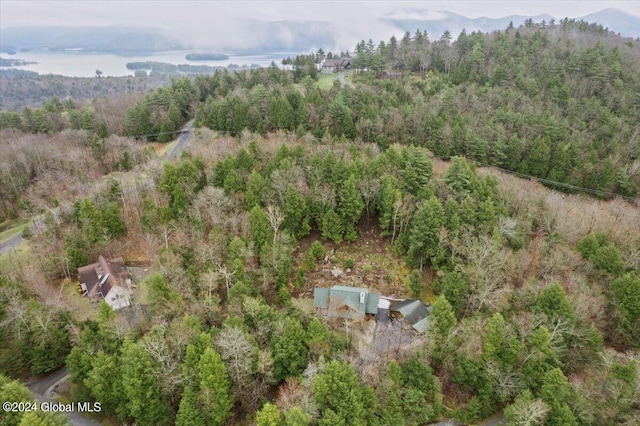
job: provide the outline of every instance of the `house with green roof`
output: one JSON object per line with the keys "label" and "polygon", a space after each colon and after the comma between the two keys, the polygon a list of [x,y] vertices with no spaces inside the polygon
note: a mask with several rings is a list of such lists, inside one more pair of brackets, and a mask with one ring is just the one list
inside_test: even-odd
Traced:
{"label": "house with green roof", "polygon": [[355,319],[363,319],[368,315],[376,315],[380,298],[380,294],[376,293],[370,293],[369,289],[336,285],[330,289],[326,288],[314,288],[314,307],[323,313],[331,317]]}

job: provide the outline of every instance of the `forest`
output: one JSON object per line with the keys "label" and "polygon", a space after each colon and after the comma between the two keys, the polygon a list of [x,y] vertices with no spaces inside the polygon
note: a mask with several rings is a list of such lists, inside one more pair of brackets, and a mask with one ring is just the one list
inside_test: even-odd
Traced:
{"label": "forest", "polygon": [[[264,68],[179,78],[152,91],[82,100],[51,98],[38,107],[0,111],[0,231],[33,217],[41,217],[43,225],[26,231],[29,248],[0,256],[0,391],[5,400],[28,401],[31,397],[18,381],[67,366],[70,378],[65,400],[100,402],[105,424],[418,425],[449,419],[474,424],[497,415],[511,425],[630,425],[640,423],[640,97],[640,42],[615,36],[599,25],[567,20],[527,24],[492,33],[445,34],[435,40],[422,31],[381,42],[361,41],[351,54],[352,71],[346,81],[323,87],[317,67],[326,54],[301,55],[290,61],[292,69]],[[328,317],[313,308],[312,289],[337,284],[365,287],[391,297],[420,299],[431,307],[427,332],[401,331],[411,343],[379,348],[376,320],[352,321]],[[114,311],[105,303],[94,306],[75,292],[76,270],[101,256],[120,257],[142,270],[131,308]],[[176,160],[164,161],[165,147],[191,118],[197,126],[186,151]],[[65,424],[64,417],[13,413],[2,420],[7,424]]]}

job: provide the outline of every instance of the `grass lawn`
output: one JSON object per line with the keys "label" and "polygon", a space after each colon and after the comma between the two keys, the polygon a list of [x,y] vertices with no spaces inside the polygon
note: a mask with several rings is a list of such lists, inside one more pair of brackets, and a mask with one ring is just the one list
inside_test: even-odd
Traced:
{"label": "grass lawn", "polygon": [[23,231],[28,228],[30,223],[30,219],[16,219],[14,220],[6,221],[0,224],[0,241],[3,241]]}
{"label": "grass lawn", "polygon": [[173,140],[175,141],[165,143],[155,142],[151,143],[156,154],[160,157],[166,156],[166,155],[170,149],[174,146],[177,141],[178,140]]}
{"label": "grass lawn", "polygon": [[77,281],[65,279],[59,285],[63,286],[61,293],[66,305],[71,312],[75,320],[82,321],[89,319],[96,319],[97,313],[97,309],[93,307],[88,298],[83,296],[77,292],[77,288],[76,287]]}
{"label": "grass lawn", "polygon": [[30,255],[30,247],[27,242],[23,242],[23,243],[6,252],[0,256],[0,271],[5,273],[9,273],[17,270],[21,265],[25,265],[28,263]]}
{"label": "grass lawn", "polygon": [[336,79],[336,75],[334,74],[319,74],[318,77],[318,81],[316,82],[316,86],[321,89],[323,90],[327,90],[333,88],[333,84]]}
{"label": "grass lawn", "polygon": [[3,221],[5,222],[0,223],[0,233],[1,233],[15,227],[17,227],[26,223],[30,220],[28,219],[16,218],[18,219],[14,219]]}

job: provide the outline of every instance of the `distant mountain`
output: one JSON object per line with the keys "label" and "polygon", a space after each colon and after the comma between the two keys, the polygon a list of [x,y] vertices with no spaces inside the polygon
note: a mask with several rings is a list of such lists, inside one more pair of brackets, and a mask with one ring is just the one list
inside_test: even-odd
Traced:
{"label": "distant mountain", "polygon": [[[547,14],[532,16],[513,15],[500,18],[490,18],[486,17],[470,18],[451,12],[446,12],[430,13],[423,9],[410,9],[404,10],[401,14],[395,12],[381,20],[396,27],[404,32],[409,31],[412,35],[417,29],[426,30],[431,38],[437,38],[447,30],[452,34],[454,38],[464,29],[468,32],[476,31],[487,32],[505,29],[512,21],[515,27],[524,23],[524,21],[531,18],[534,22],[549,21],[555,18]],[[419,18],[424,15],[426,18]]]}
{"label": "distant mountain", "polygon": [[[430,37],[437,38],[447,29],[455,38],[464,28],[468,32],[476,31],[487,32],[505,29],[511,21],[516,27],[524,23],[528,19],[532,19],[536,23],[543,21],[559,20],[564,17],[556,17],[546,14],[532,16],[514,15],[498,18],[489,18],[485,17],[475,18],[470,18],[451,12],[430,12],[424,9],[409,9],[398,12],[394,12],[380,20],[393,25],[403,31],[408,31],[413,34],[417,29],[427,30]],[[640,37],[640,18],[616,9],[607,9],[575,19],[598,23],[612,31],[619,33],[624,37]]]}
{"label": "distant mountain", "polygon": [[183,44],[167,34],[164,30],[150,27],[116,26],[99,27],[85,26],[79,27],[41,26],[36,27],[20,27],[3,29],[1,33],[2,43],[20,49],[39,49],[46,48],[52,50],[79,49],[90,51],[115,53],[124,55],[157,52],[184,48]]}
{"label": "distant mountain", "polygon": [[[185,49],[197,49],[242,54],[273,54],[281,52],[308,52],[321,47],[327,50],[352,49],[359,40],[371,38],[375,40],[387,39],[394,34],[399,35],[407,31],[414,34],[417,29],[426,30],[431,38],[439,38],[447,29],[455,39],[462,30],[488,32],[505,29],[511,21],[517,27],[530,18],[536,23],[562,19],[546,14],[533,16],[513,15],[500,18],[470,18],[451,12],[437,12],[419,8],[408,8],[395,10],[378,18],[373,22],[359,22],[354,26],[336,19],[332,22],[292,20],[271,21],[255,19],[244,19],[237,22],[233,34],[192,34],[189,38],[188,29],[171,31],[150,27],[122,26],[94,27],[21,27],[2,29],[0,35],[0,52],[13,53],[20,50],[48,48],[54,50],[74,49],[130,55]],[[599,12],[577,18],[600,24],[625,37],[640,37],[640,18],[615,9],[606,9]]]}
{"label": "distant mountain", "polygon": [[631,15],[616,9],[610,8],[578,18],[590,22],[595,22],[604,26],[624,37],[631,37],[635,38],[640,37],[640,17]]}
{"label": "distant mountain", "polygon": [[242,19],[237,24],[236,30],[232,37],[221,38],[213,37],[209,39],[193,39],[194,48],[202,48],[232,52],[236,54],[262,54],[282,52],[306,52],[320,48],[331,48],[335,46],[340,34],[338,30],[332,23],[321,21],[307,21],[287,20],[269,21],[257,19]]}

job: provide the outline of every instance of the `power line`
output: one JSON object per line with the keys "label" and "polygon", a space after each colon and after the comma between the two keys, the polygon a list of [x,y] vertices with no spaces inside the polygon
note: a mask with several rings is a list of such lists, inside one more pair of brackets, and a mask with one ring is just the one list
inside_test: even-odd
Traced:
{"label": "power line", "polygon": [[[482,166],[499,170],[506,173],[514,175],[521,178],[525,178],[556,186],[565,188],[571,190],[612,198],[618,197],[634,203],[640,203],[640,199],[635,198],[605,191],[582,187],[566,183],[559,182],[527,174],[506,169],[493,165],[488,164],[473,160],[477,164]],[[241,135],[241,132],[230,130],[225,130],[209,129],[217,133],[227,134],[233,136]],[[155,134],[141,135],[135,137],[143,137],[158,136],[166,134],[184,133],[182,129],[170,132],[163,132]]]}
{"label": "power line", "polygon": [[622,195],[590,188],[581,187],[534,176],[506,169],[496,166],[474,161],[478,164],[482,166],[499,170],[506,173],[514,175],[518,177],[525,178],[556,186],[563,187],[571,190],[589,193],[595,195],[605,196],[613,198],[618,197],[634,203],[640,203],[640,199],[637,199]]}
{"label": "power line", "polygon": [[136,138],[151,137],[155,137],[163,135],[176,134],[183,133],[182,129],[179,130],[162,132],[154,134],[152,134],[132,135],[131,137]]}

